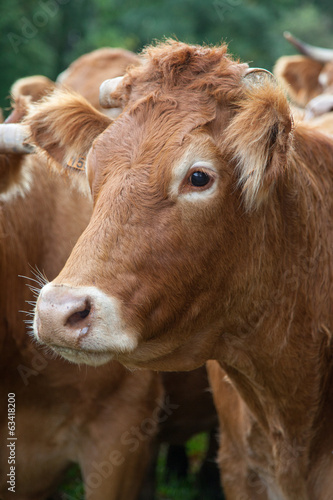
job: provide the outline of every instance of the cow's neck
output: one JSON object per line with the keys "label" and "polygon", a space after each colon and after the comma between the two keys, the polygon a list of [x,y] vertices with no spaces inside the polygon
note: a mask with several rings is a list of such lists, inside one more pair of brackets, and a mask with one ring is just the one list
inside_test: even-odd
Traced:
{"label": "cow's neck", "polygon": [[220,359],[221,366],[225,369],[252,413],[261,424],[264,429],[277,439],[284,438],[297,441],[298,435],[307,442],[314,423],[318,418],[327,395],[327,381],[332,371],[332,361],[329,357],[329,342],[326,333],[322,332],[321,339],[314,340],[310,331],[297,331],[297,325],[284,324],[283,328],[289,337],[286,341],[276,342],[280,334],[270,320],[256,328],[250,328],[245,324],[239,327],[243,329],[243,338],[237,337],[230,333],[224,343],[223,354]]}
{"label": "cow's neck", "polygon": [[[247,341],[251,348],[241,349],[239,343],[231,341],[228,347],[231,363],[225,362],[226,355],[220,363],[236,388],[247,409],[250,422],[259,421],[263,436],[267,438],[271,456],[269,462],[275,464],[275,478],[285,495],[280,497],[295,500],[308,500],[306,483],[312,469],[314,448],[316,450],[314,460],[319,464],[322,452],[322,440],[330,439],[330,424],[326,419],[327,406],[333,403],[332,377],[332,364],[325,361],[325,346],[311,340],[310,335],[305,336],[294,334],[293,328],[289,331],[290,341],[278,349],[274,345],[275,332],[269,321],[266,330],[264,324],[262,329],[251,332],[248,336]],[[296,484],[298,488],[294,495],[289,495]],[[271,342],[267,341],[267,336],[272,334]],[[270,481],[271,471],[265,480]]]}
{"label": "cow's neck", "polygon": [[[236,309],[221,343],[220,364],[228,374],[251,413],[255,417],[272,441],[275,455],[298,452],[290,461],[298,466],[299,473],[305,475],[315,436],[313,431],[321,425],[323,409],[333,397],[328,381],[332,379],[332,273],[332,205],[331,197],[326,198],[327,192],[332,192],[333,179],[327,181],[327,172],[322,174],[323,165],[311,165],[311,173],[305,169],[300,173],[296,163],[291,168],[287,181],[279,187],[270,207],[259,218],[262,225],[257,235],[253,226],[255,253],[257,260],[247,263],[257,278],[256,292],[251,294],[251,283],[247,290],[248,300],[243,302],[242,309]],[[254,224],[259,228],[257,219]]]}

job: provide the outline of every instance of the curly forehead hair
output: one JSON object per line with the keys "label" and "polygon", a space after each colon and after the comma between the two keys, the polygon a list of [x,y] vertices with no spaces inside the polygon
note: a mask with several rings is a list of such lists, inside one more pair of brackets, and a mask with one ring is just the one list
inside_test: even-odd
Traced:
{"label": "curly forehead hair", "polygon": [[154,46],[150,45],[142,51],[143,66],[129,68],[122,85],[113,93],[114,97],[128,102],[132,89],[144,94],[154,91],[169,91],[173,89],[180,89],[189,91],[206,92],[219,102],[226,99],[233,100],[241,95],[240,80],[247,66],[246,64],[240,64],[238,60],[234,60],[227,53],[227,45],[223,44],[217,47],[190,45],[171,39],[158,43]]}

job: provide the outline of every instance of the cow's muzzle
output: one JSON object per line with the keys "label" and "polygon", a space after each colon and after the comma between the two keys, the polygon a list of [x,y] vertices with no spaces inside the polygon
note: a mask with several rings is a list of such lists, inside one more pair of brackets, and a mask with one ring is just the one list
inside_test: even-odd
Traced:
{"label": "cow's muzzle", "polygon": [[104,363],[120,354],[132,352],[137,347],[137,336],[127,328],[121,317],[119,300],[107,295],[95,287],[74,287],[67,285],[61,285],[49,283],[42,289],[36,305],[36,310],[34,322],[34,335],[38,341],[49,346],[64,357],[71,361],[96,365]]}

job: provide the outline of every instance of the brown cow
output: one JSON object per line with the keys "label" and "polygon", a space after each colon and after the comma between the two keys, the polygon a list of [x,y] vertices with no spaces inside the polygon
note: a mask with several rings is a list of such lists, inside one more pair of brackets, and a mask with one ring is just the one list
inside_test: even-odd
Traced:
{"label": "brown cow", "polygon": [[[206,392],[208,385],[206,369],[203,367],[190,374],[182,373],[166,373],[162,375],[163,383],[166,394],[174,404],[178,404],[179,408],[165,422],[161,423],[158,442],[166,442],[171,445],[170,454],[174,453],[171,447],[176,446],[185,453],[185,442],[198,432],[210,431],[214,441],[214,431],[217,423],[217,419],[211,395]],[[91,52],[80,57],[69,66],[57,79],[57,83],[70,88],[82,95],[98,110],[111,117],[116,117],[121,112],[121,107],[106,109],[101,106],[99,100],[99,88],[106,78],[113,78],[123,75],[128,66],[138,66],[141,62],[141,58],[132,52],[123,49],[103,48]],[[203,467],[210,467],[210,463],[214,457],[214,451],[208,455]],[[170,464],[174,471],[178,464]]]}
{"label": "brown cow", "polygon": [[[284,56],[278,59],[273,71],[285,86],[293,102],[298,106],[305,107],[309,105],[307,118],[330,111],[333,107],[333,103],[330,97],[333,93],[333,50],[316,47],[312,46],[301,41],[294,37],[289,33],[284,33],[285,37],[289,41],[304,55],[300,56]],[[321,96],[319,101],[314,98]],[[326,99],[322,96],[323,93],[328,98]]]}
{"label": "brown cow", "polygon": [[[23,314],[17,311],[31,307],[25,301],[34,301],[34,295],[20,275],[28,277],[28,282],[38,288],[43,279],[38,276],[37,268],[44,271],[48,277],[55,277],[64,264],[75,242],[87,224],[91,213],[91,202],[68,185],[65,178],[47,171],[45,160],[34,155],[0,154],[1,183],[0,188],[1,279],[0,316],[1,321],[0,340],[1,351],[0,386],[1,411],[0,420],[1,449],[0,454],[0,499],[5,500],[13,498],[20,500],[44,500],[55,490],[67,468],[75,461],[80,465],[87,497],[92,500],[136,499],[149,456],[149,445],[160,417],[158,402],[161,393],[158,378],[149,371],[130,372],[115,361],[98,368],[88,367],[83,369],[50,355],[32,342],[26,332]],[[24,114],[24,99],[20,97],[20,115]],[[12,395],[11,404],[7,405],[8,395]],[[100,115],[108,125],[109,119]]]}
{"label": "brown cow", "polygon": [[93,216],[59,275],[42,289],[36,306],[35,337],[75,363],[101,364],[114,358],[131,367],[146,367],[163,370],[189,370],[215,359],[228,376],[220,379],[224,394],[214,394],[218,402],[229,390],[234,412],[223,429],[223,440],[233,452],[222,473],[228,499],[328,500],[333,495],[333,433],[333,358],[332,354],[333,248],[333,142],[329,137],[298,124],[293,128],[289,107],[284,94],[267,75],[251,71],[226,55],[226,46],[211,48],[170,42],[146,49],[146,64],[129,72],[110,97],[127,105],[122,115],[107,128],[102,119],[77,96],[58,92],[27,118],[35,142],[65,166],[73,155],[87,156],[86,170],[94,202]]}
{"label": "brown cow", "polygon": [[284,36],[291,44],[295,46],[300,53],[305,54],[302,56],[284,56],[278,59],[274,68],[274,72],[277,77],[285,87],[293,103],[292,108],[294,119],[309,121],[309,125],[331,134],[333,133],[333,113],[329,113],[333,110],[333,50],[313,46],[305,43],[291,35],[289,32],[285,32]]}

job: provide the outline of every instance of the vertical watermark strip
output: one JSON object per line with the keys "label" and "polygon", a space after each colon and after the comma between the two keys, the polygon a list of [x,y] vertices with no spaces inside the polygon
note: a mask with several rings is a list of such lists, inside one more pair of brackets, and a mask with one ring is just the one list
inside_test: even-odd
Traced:
{"label": "vertical watermark strip", "polygon": [[15,493],[16,481],[16,439],[17,441],[16,432],[16,424],[15,420],[16,412],[16,400],[15,393],[8,393],[8,435],[7,439],[8,457],[9,472],[7,473],[7,477],[8,491]]}

